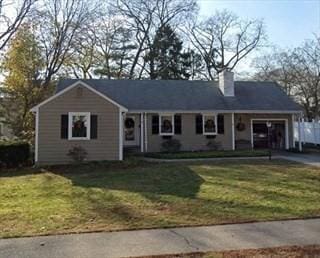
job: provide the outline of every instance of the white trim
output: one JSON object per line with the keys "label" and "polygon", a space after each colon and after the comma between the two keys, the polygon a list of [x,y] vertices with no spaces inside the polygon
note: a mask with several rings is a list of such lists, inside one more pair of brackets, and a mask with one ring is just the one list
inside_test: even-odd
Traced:
{"label": "white trim", "polygon": [[148,139],[147,135],[148,137],[147,130],[148,126],[147,121],[147,113],[144,113],[144,131],[145,135],[144,140],[145,146],[144,151],[147,152],[148,148]]}
{"label": "white trim", "polygon": [[119,160],[122,161],[123,159],[123,136],[124,132],[123,127],[123,116],[122,111],[123,110],[119,109]]}
{"label": "white trim", "polygon": [[295,125],[295,117],[293,113],[292,115],[292,147],[295,148],[295,139],[294,135]]}
{"label": "white trim", "polygon": [[91,87],[91,86],[80,80],[77,81],[63,90],[50,97],[31,109],[32,112],[36,112],[37,109],[42,106],[53,100],[59,96],[80,85],[88,89],[106,100],[110,102],[118,107],[123,111],[128,111],[127,108],[124,107],[110,98],[98,91]]}
{"label": "white trim", "polygon": [[301,117],[298,117],[298,139],[299,145],[298,143],[299,149],[300,153],[302,150],[301,134]]}
{"label": "white trim", "polygon": [[36,124],[35,127],[35,163],[38,162],[38,141],[39,125],[39,110],[37,110],[35,118],[36,119],[35,124]]}
{"label": "white trim", "polygon": [[253,134],[253,124],[251,119],[250,121],[250,132],[251,144],[251,148],[254,149]]}
{"label": "white trim", "polygon": [[141,152],[144,152],[144,115],[142,112],[140,115],[140,148]]}
{"label": "white trim", "polygon": [[302,111],[282,110],[145,110],[141,109],[143,110],[129,110],[130,113],[138,113],[145,112],[158,114],[159,113],[182,113],[189,114],[198,113],[196,114],[205,113],[220,113],[218,114],[225,113],[243,113],[250,114],[254,113],[259,114],[300,114],[303,112]]}
{"label": "white trim", "polygon": [[[159,135],[164,136],[171,136],[175,134],[174,129],[174,113],[160,113],[159,116]],[[168,133],[162,133],[161,128],[162,130],[162,120],[161,118],[167,116],[171,116],[171,122],[172,128],[172,132]]]}
{"label": "white trim", "polygon": [[231,114],[232,124],[232,150],[235,150],[235,130],[234,126],[235,128],[234,117],[234,113]]}
{"label": "white trim", "polygon": [[[89,112],[68,112],[68,140],[90,140],[91,118],[91,113]],[[73,116],[84,116],[86,117],[87,125],[86,137],[74,137],[72,136]]]}
{"label": "white trim", "polygon": [[[202,125],[203,135],[217,135],[217,114],[215,113],[202,113]],[[205,132],[205,117],[207,116],[213,116],[215,121],[215,132]]]}
{"label": "white trim", "polygon": [[285,122],[285,142],[286,148],[288,151],[289,147],[289,134],[288,123],[288,119],[286,119]]}
{"label": "white trim", "polygon": [[285,149],[289,149],[289,137],[288,132],[289,134],[288,125],[288,119],[280,118],[254,118],[250,120],[251,124],[251,142],[252,148],[254,147],[253,138],[253,121],[284,121],[285,123]]}

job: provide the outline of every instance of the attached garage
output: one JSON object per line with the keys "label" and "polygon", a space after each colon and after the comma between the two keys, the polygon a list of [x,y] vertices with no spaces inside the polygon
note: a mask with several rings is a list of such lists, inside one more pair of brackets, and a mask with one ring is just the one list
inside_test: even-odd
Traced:
{"label": "attached garage", "polygon": [[268,120],[264,119],[251,119],[251,141],[253,148],[269,148],[281,150],[289,148],[288,125],[288,120],[284,119],[278,119],[274,120],[272,119]]}

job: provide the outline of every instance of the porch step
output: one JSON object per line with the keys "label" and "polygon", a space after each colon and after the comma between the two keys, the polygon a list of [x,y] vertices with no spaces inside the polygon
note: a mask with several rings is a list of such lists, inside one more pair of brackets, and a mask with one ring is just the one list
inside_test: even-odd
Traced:
{"label": "porch step", "polygon": [[140,147],[138,146],[125,146],[124,149],[124,154],[137,153],[141,152],[140,151]]}

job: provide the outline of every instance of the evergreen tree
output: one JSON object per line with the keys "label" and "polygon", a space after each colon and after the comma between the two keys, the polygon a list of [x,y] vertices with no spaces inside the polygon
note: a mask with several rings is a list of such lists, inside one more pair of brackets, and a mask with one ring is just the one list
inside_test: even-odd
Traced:
{"label": "evergreen tree", "polygon": [[169,25],[164,25],[157,30],[157,31],[149,52],[146,58],[146,62],[148,62],[150,70],[150,79],[163,79],[168,80],[172,79],[185,80],[189,79],[190,75],[189,71],[191,67],[190,53],[183,51],[183,43],[177,35]]}
{"label": "evergreen tree", "polygon": [[33,136],[34,123],[33,116],[30,112],[30,109],[41,101],[45,97],[43,91],[40,86],[40,75],[44,67],[44,63],[42,58],[40,49],[31,30],[25,23],[17,32],[14,38],[10,41],[8,50],[1,65],[1,69],[4,73],[4,80],[2,90],[4,95],[4,99],[1,103],[1,114],[11,129],[14,135],[25,140],[31,140]]}

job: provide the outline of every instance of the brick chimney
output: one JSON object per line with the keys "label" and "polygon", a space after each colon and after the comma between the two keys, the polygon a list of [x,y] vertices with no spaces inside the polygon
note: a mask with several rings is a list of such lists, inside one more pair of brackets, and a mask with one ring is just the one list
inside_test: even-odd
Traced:
{"label": "brick chimney", "polygon": [[229,97],[233,97],[235,96],[234,91],[234,73],[230,71],[225,70],[219,73],[219,88],[223,94],[225,96]]}

